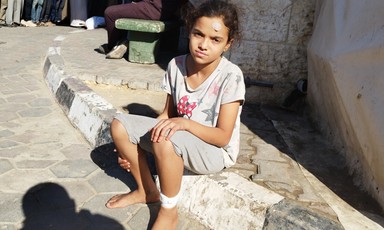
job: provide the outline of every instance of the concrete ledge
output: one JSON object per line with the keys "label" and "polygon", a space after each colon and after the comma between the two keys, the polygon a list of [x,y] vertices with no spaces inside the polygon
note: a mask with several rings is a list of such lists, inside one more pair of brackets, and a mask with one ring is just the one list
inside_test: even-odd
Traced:
{"label": "concrete ledge", "polygon": [[57,52],[57,49],[50,49],[44,63],[44,76],[49,88],[66,115],[70,121],[83,135],[93,148],[112,141],[109,134],[109,125],[117,111],[111,104],[97,94],[80,80],[66,75],[63,69],[63,63]]}
{"label": "concrete ledge", "polygon": [[268,208],[285,198],[267,189],[245,179],[236,174],[229,172],[223,172],[218,174],[200,176],[190,175],[183,176],[183,192],[179,203],[179,207],[196,216],[202,223],[210,228],[215,229],[262,229]]}

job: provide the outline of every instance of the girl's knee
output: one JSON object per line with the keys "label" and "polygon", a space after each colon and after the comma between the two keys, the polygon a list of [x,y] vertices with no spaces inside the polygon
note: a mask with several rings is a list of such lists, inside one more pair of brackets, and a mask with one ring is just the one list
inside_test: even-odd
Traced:
{"label": "girl's knee", "polygon": [[162,158],[173,157],[178,157],[174,150],[173,145],[170,141],[163,141],[159,142],[152,142],[153,155],[158,159]]}
{"label": "girl's knee", "polygon": [[110,132],[113,137],[113,133],[114,134],[118,132],[121,132],[123,128],[123,126],[119,120],[117,119],[113,119],[110,126]]}

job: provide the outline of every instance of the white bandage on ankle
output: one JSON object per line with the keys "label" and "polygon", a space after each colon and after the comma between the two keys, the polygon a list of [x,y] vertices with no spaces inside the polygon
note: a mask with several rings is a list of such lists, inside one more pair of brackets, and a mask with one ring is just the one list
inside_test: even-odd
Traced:
{"label": "white bandage on ankle", "polygon": [[179,198],[179,194],[181,193],[179,193],[175,196],[170,198],[166,196],[162,193],[160,193],[161,206],[165,208],[169,208],[169,209],[174,207],[177,205]]}

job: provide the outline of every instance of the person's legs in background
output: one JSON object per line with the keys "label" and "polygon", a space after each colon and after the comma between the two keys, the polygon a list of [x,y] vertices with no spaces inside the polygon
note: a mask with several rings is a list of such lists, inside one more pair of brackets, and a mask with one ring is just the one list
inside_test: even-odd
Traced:
{"label": "person's legs in background", "polygon": [[63,0],[57,0],[56,4],[56,8],[55,10],[56,14],[55,17],[56,15],[54,22],[56,23],[60,23],[62,19],[62,12],[64,7],[65,1]]}
{"label": "person's legs in background", "polygon": [[149,19],[156,20],[160,19],[161,15],[161,7],[149,1],[142,0],[144,1],[109,6],[105,11],[104,14],[105,21],[108,38],[108,43],[106,47],[102,46],[98,49],[104,51],[100,53],[106,53],[106,58],[113,59],[119,59],[123,57],[127,50],[127,32],[123,30],[115,29],[115,21],[120,18],[126,18]]}
{"label": "person's legs in background", "polygon": [[6,13],[6,24],[9,26],[17,26],[21,25],[21,18],[23,11],[24,4],[24,0],[8,0],[8,3]]}
{"label": "person's legs in background", "polygon": [[14,21],[13,20],[14,9],[15,7],[14,8],[15,2],[17,0],[8,0],[8,3],[6,13],[6,24],[8,25],[12,25]]}
{"label": "person's legs in background", "polygon": [[56,17],[56,0],[48,0],[46,1],[51,1],[51,8],[49,9],[50,13],[48,19],[49,17],[49,21],[54,22]]}
{"label": "person's legs in background", "polygon": [[40,22],[41,14],[43,6],[44,0],[39,0],[37,1],[36,16],[36,21],[39,22]]}
{"label": "person's legs in background", "polygon": [[39,20],[39,18],[37,18],[37,8],[38,0],[33,0],[31,8],[31,20],[33,23],[37,23]]}
{"label": "person's legs in background", "polygon": [[13,12],[15,12],[13,16],[13,21],[19,25],[21,24],[21,18],[23,14],[24,4],[24,0],[16,0],[15,11]]}
{"label": "person's legs in background", "polygon": [[48,17],[46,16],[48,11],[48,7],[50,7],[50,5],[51,1],[49,0],[44,0],[42,10],[40,17],[40,21],[45,23],[46,22],[48,21]]}
{"label": "person's legs in background", "polygon": [[83,1],[75,0],[70,0],[70,25],[73,27],[84,27],[85,25],[85,21],[86,21],[88,17],[88,13],[87,6],[88,5],[87,0],[81,0]]}
{"label": "person's legs in background", "polygon": [[6,22],[6,12],[8,5],[8,0],[1,0],[0,3],[1,1],[0,10],[0,24],[4,25]]}
{"label": "person's legs in background", "polygon": [[32,6],[33,0],[24,0],[24,2],[22,18],[25,21],[31,21]]}

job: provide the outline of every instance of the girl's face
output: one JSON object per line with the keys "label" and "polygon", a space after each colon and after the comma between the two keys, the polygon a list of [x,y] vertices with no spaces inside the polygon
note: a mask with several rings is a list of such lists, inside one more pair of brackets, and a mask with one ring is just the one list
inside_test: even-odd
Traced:
{"label": "girl's face", "polygon": [[199,64],[209,64],[219,59],[223,52],[224,52],[231,46],[231,41],[228,41],[228,36],[229,30],[224,24],[222,18],[218,17],[202,17],[197,19],[194,25],[191,30],[190,34],[190,38],[189,47],[191,55],[195,62]]}

